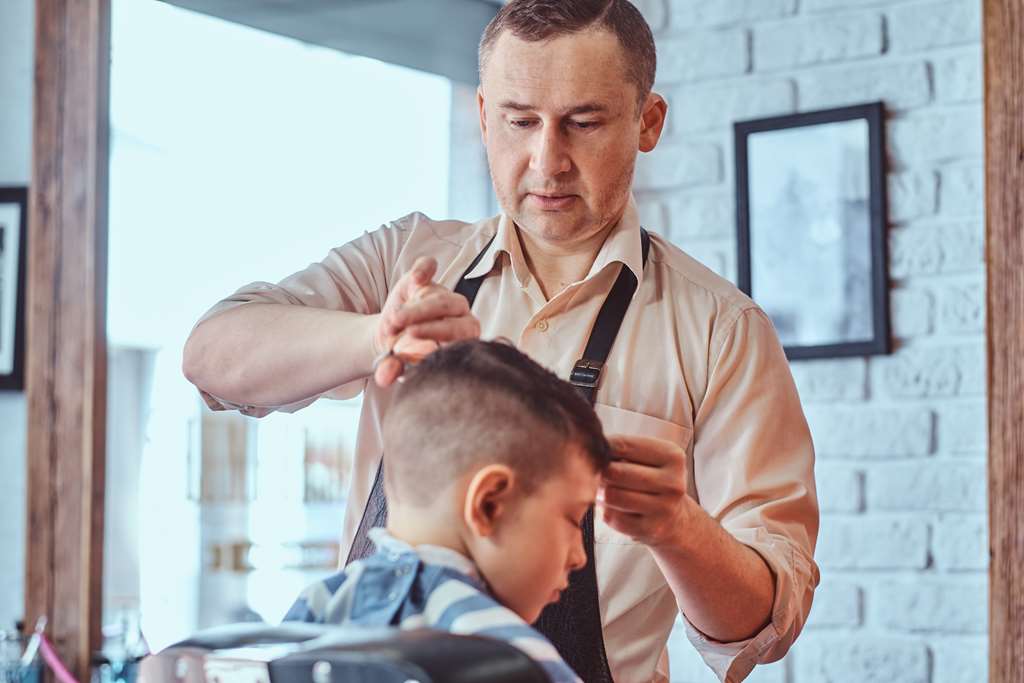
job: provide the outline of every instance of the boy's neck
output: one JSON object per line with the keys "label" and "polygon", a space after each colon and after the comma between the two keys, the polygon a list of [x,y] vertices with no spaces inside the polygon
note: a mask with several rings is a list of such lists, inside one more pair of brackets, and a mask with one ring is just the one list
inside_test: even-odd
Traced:
{"label": "boy's neck", "polygon": [[427,511],[416,510],[413,514],[404,513],[399,509],[391,509],[387,524],[387,530],[390,535],[414,547],[422,545],[430,545],[450,549],[468,558],[472,559],[457,531],[456,524],[437,525],[437,516],[431,514]]}

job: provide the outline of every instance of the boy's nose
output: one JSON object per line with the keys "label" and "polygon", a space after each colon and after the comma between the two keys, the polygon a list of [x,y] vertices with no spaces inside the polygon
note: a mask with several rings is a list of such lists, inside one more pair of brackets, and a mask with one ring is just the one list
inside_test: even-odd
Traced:
{"label": "boy's nose", "polygon": [[587,559],[586,553],[581,537],[573,545],[569,553],[568,564],[570,571],[574,571],[582,568],[586,565]]}

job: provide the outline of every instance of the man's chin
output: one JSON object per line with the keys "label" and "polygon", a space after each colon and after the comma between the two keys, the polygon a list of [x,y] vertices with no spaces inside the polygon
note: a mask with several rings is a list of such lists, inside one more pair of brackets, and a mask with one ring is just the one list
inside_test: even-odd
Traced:
{"label": "man's chin", "polygon": [[525,211],[515,218],[516,224],[534,237],[548,241],[555,242],[569,241],[578,236],[583,229],[580,217],[574,212],[545,212]]}

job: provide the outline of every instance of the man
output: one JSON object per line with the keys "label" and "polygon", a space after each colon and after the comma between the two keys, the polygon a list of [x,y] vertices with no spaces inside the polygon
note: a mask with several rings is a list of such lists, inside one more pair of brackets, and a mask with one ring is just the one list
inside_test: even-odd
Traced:
{"label": "man", "polygon": [[[502,215],[473,224],[410,215],[352,242],[278,284],[254,283],[214,307],[194,329],[185,350],[184,371],[214,409],[237,408],[250,415],[300,408],[321,396],[343,397],[366,391],[342,549],[349,552],[382,457],[379,423],[389,406],[389,389],[403,365],[446,342],[473,337],[505,337],[559,376],[597,385],[595,407],[619,457],[603,478],[593,545],[597,587],[566,603],[579,623],[597,619],[595,650],[582,661],[563,651],[585,680],[667,681],[664,642],[681,609],[690,640],[721,680],[741,681],[755,664],[784,656],[806,619],[819,574],[812,558],[818,523],[811,441],[785,357],[766,315],[738,290],[656,235],[643,238],[630,188],[637,153],[656,148],[668,106],[652,89],[655,67],[654,39],[642,17],[627,0],[513,0],[499,12],[481,39],[479,105],[481,130]],[[615,298],[619,280],[627,283],[627,306],[604,364],[579,364],[604,302]],[[565,619],[551,628],[567,632],[577,629]]]}

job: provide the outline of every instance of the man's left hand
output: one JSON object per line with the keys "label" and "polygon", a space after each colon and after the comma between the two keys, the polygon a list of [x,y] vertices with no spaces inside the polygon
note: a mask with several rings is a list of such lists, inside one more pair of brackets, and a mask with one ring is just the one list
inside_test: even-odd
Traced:
{"label": "man's left hand", "polygon": [[659,439],[628,435],[614,435],[608,437],[616,459],[610,465],[603,477],[598,497],[598,506],[606,524],[636,541],[651,546],[674,543],[686,525],[695,504],[687,495],[687,453],[675,443]]}

